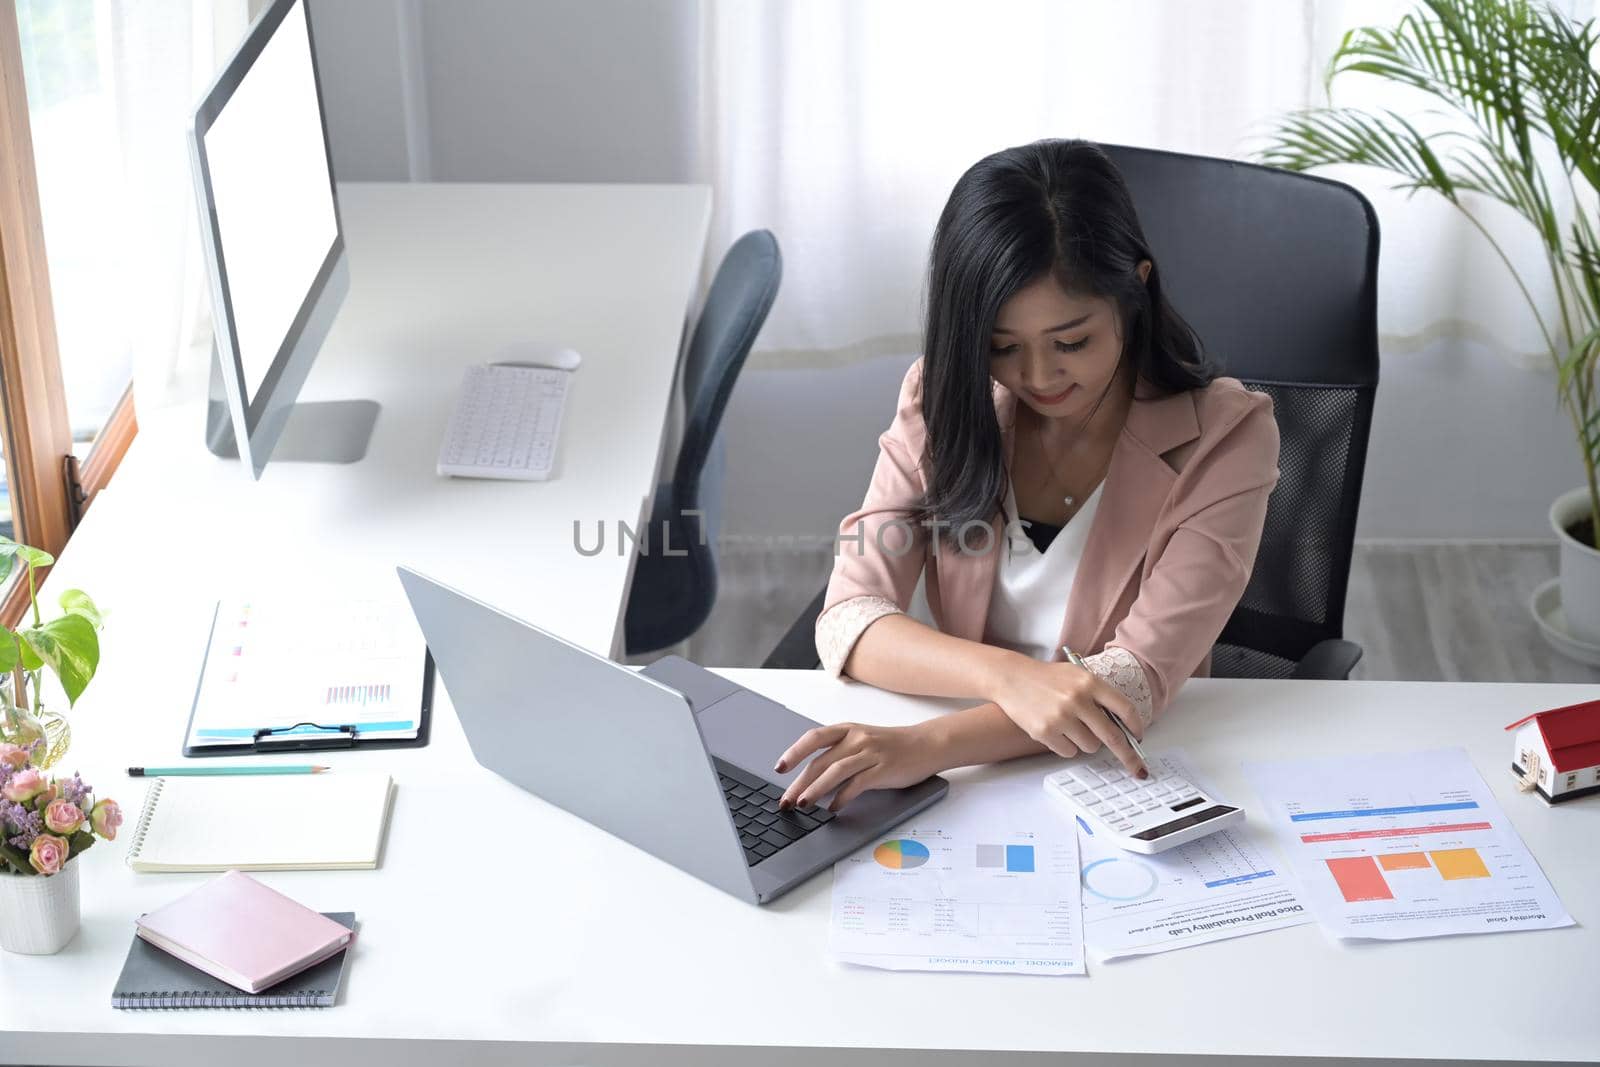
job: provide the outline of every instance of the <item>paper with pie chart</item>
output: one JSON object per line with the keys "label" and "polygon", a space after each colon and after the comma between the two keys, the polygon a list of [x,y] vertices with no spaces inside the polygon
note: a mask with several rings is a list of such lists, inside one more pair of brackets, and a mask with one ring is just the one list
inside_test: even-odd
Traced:
{"label": "paper with pie chart", "polygon": [[1574,922],[1464,749],[1449,749],[1260,763],[1244,767],[1264,802],[1265,818],[1296,871],[1313,914],[1328,932],[1342,938],[1395,939],[1571,926]]}
{"label": "paper with pie chart", "polygon": [[835,956],[846,962],[889,969],[1000,972],[1066,975],[1085,973],[1076,840],[1070,824],[1061,818],[1040,786],[1038,773],[1009,772],[982,780],[953,782],[947,798],[835,865],[832,904],[831,943]]}
{"label": "paper with pie chart", "polygon": [[[1091,956],[1101,961],[1166,951],[1312,921],[1292,881],[1260,846],[1250,824],[1216,833],[1151,856],[1129,852],[1095,834],[1081,821],[1078,828],[1085,937]],[[1204,789],[1177,749],[1150,758],[1160,773],[1180,775]]]}

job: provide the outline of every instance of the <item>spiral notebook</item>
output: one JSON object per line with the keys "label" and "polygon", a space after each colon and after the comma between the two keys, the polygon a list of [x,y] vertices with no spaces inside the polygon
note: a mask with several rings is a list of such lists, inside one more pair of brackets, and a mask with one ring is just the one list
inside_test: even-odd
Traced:
{"label": "spiral notebook", "polygon": [[[120,1009],[184,1008],[272,1008],[333,1006],[343,985],[351,953],[349,948],[257,994],[245,993],[135,936],[112,996],[112,1007]],[[357,927],[354,912],[324,912],[328,918],[354,931]]]}
{"label": "spiral notebook", "polygon": [[323,774],[238,777],[169,777],[152,779],[126,853],[127,865],[140,872],[192,872],[238,870],[372,869],[378,866],[393,788],[389,775],[338,770]]}

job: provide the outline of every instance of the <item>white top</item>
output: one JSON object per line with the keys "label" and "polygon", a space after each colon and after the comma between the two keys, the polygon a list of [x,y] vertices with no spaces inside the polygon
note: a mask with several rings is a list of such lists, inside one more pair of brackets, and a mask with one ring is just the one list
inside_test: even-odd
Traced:
{"label": "white top", "polygon": [[1043,661],[1054,660],[1067,602],[1104,485],[1102,479],[1078,511],[1057,533],[1042,554],[1020,526],[1014,490],[1008,485],[1005,512],[1007,536],[986,620],[985,643],[998,645]]}

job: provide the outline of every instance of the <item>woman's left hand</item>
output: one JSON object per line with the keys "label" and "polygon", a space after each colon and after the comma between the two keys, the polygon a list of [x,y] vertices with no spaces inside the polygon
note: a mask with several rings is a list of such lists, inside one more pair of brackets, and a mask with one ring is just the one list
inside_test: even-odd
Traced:
{"label": "woman's left hand", "polygon": [[814,805],[831,792],[835,795],[827,810],[837,811],[862,792],[876,788],[898,788],[913,785],[938,772],[935,744],[924,725],[905,727],[890,727],[844,723],[810,729],[784,752],[774,768],[783,774],[814,752],[818,753],[780,798],[780,807]]}

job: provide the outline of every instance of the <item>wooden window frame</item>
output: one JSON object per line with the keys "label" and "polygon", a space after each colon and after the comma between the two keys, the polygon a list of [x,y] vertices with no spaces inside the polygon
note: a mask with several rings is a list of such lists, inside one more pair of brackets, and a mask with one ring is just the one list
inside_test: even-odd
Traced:
{"label": "wooden window frame", "polygon": [[[95,492],[109,480],[137,431],[130,385],[82,464],[75,459],[59,354],[38,189],[16,5],[0,0],[0,421],[6,443],[4,459],[17,539],[58,556]],[[15,583],[0,604],[0,622],[11,627],[20,619],[29,599],[26,583]]]}

